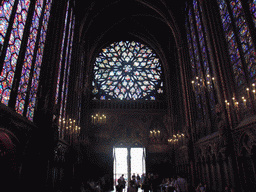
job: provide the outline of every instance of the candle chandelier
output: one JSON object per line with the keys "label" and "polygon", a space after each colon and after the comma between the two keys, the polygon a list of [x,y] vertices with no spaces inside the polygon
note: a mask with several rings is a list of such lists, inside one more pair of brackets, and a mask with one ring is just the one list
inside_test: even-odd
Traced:
{"label": "candle chandelier", "polygon": [[107,119],[106,115],[102,114],[103,115],[100,114],[96,114],[91,116],[91,121],[94,125],[99,124],[105,124],[106,123],[106,119]]}
{"label": "candle chandelier", "polygon": [[200,76],[196,76],[194,80],[191,81],[194,92],[196,90],[200,93],[202,93],[204,88],[212,89],[212,87],[215,81],[215,78],[210,76],[209,74],[206,75],[206,79],[205,77],[204,79],[202,73]]}
{"label": "candle chandelier", "polygon": [[168,143],[173,144],[175,144],[179,142],[179,141],[183,141],[185,136],[185,134],[181,133],[180,135],[179,133],[175,135],[174,134],[172,138],[168,139]]}
{"label": "candle chandelier", "polygon": [[150,131],[150,137],[156,137],[156,138],[161,136],[161,131],[159,130],[154,130],[156,129]]}
{"label": "candle chandelier", "polygon": [[227,109],[231,109],[232,107],[237,110],[242,109],[250,108],[250,107],[255,99],[256,101],[256,84],[254,83],[252,83],[250,88],[248,87],[246,88],[244,92],[240,93],[241,97],[236,98],[234,93],[233,95],[232,100],[233,101],[225,100],[226,107]]}
{"label": "candle chandelier", "polygon": [[80,134],[80,129],[81,129],[78,122],[76,120],[69,118],[60,118],[59,121],[59,134],[60,138],[66,140],[68,142],[73,143],[71,142],[76,142],[78,141],[78,137]]}

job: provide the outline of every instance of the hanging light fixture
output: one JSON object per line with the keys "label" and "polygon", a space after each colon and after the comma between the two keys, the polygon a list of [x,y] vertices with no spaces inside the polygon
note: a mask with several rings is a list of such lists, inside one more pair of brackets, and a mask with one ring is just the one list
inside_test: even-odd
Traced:
{"label": "hanging light fixture", "polygon": [[106,123],[106,119],[107,119],[106,115],[102,114],[103,115],[97,114],[96,115],[92,115],[91,117],[91,121],[94,125],[99,124],[105,124]]}

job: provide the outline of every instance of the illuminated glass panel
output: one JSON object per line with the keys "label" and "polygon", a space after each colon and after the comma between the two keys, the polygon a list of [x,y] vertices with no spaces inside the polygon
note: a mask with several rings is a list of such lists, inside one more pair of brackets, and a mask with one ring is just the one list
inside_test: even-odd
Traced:
{"label": "illuminated glass panel", "polygon": [[56,90],[55,101],[56,105],[58,103],[58,99],[60,86],[61,73],[62,69],[62,63],[63,57],[64,47],[65,43],[64,45],[66,38],[65,39],[66,33],[66,29],[68,18],[69,2],[68,0],[67,4],[66,13],[64,26],[64,30],[63,34],[62,43],[60,57],[59,67],[58,72],[58,76]]}
{"label": "illuminated glass panel", "polygon": [[3,45],[4,43],[4,41],[7,30],[9,23],[10,16],[12,11],[15,0],[6,0],[2,1],[0,8],[0,44]]}
{"label": "illuminated glass panel", "polygon": [[[241,3],[239,0],[234,0],[230,2],[232,11],[233,11],[233,17],[234,17],[236,21],[235,24],[237,29],[239,33],[239,38],[242,46],[242,50],[244,54],[245,60],[246,64],[247,62],[247,66],[248,74],[251,76],[249,77],[254,77],[256,74],[256,66],[255,68],[256,57],[255,50],[253,46],[251,35],[249,29],[245,20],[245,17]],[[253,83],[255,81],[252,79],[251,83]]]}
{"label": "illuminated glass panel", "polygon": [[9,100],[12,87],[13,83],[13,78],[15,73],[17,61],[20,49],[21,41],[22,41],[25,24],[27,18],[27,14],[30,3],[30,1],[28,0],[22,0],[24,1],[19,1],[17,9],[15,16],[13,25],[6,53],[5,60],[4,58],[3,70],[0,77],[0,98],[2,103],[6,105],[8,105]]}
{"label": "illuminated glass panel", "polygon": [[204,77],[209,94],[209,98],[211,109],[213,109],[215,104],[214,94],[213,89],[212,75],[211,74],[209,65],[206,45],[204,36],[203,31],[203,27],[199,13],[199,7],[197,3],[197,0],[194,0],[193,3],[194,8],[195,18],[196,23],[200,49],[202,61],[203,62],[202,69],[203,70],[205,75]]}
{"label": "illuminated glass panel", "polygon": [[64,98],[66,92],[65,88],[67,84],[68,78],[68,68],[69,68],[68,64],[69,64],[68,62],[70,46],[70,39],[71,41],[70,37],[72,30],[71,32],[72,24],[72,17],[73,11],[71,8],[71,14],[69,22],[68,34],[66,50],[65,59],[64,72],[62,85],[61,100],[60,116],[63,117],[61,116],[65,117],[66,110],[65,103],[66,97]]}
{"label": "illuminated glass panel", "polygon": [[252,0],[252,2],[250,4],[250,9],[253,19],[253,21],[256,28],[256,0]]}
{"label": "illuminated glass panel", "polygon": [[25,55],[24,62],[21,74],[21,77],[18,90],[18,94],[17,97],[15,110],[20,114],[22,114],[24,110],[25,101],[26,97],[29,80],[32,65],[32,61],[34,56],[34,50],[36,42],[39,25],[39,21],[41,14],[44,0],[38,0],[36,3],[35,9],[32,21],[32,24],[30,28],[30,33],[27,44],[27,49]]}
{"label": "illuminated glass panel", "polygon": [[150,100],[154,100],[156,95],[157,91],[161,84],[161,65],[158,59],[151,49],[144,45],[137,42],[122,41],[111,44],[109,47],[103,49],[97,58],[94,64],[94,79],[95,87],[93,93],[98,93],[99,97],[103,100],[107,99],[134,100],[141,99]]}
{"label": "illuminated glass panel", "polygon": [[65,116],[67,99],[68,92],[69,78],[70,73],[71,61],[73,41],[74,31],[75,18],[73,19],[72,30],[72,34],[70,40],[72,41],[70,41],[69,56],[68,66],[67,77],[67,81],[65,91],[65,101],[64,106],[65,104],[64,111],[64,116]]}
{"label": "illuminated glass panel", "polygon": [[189,9],[189,17],[190,29],[191,37],[189,33],[188,39],[189,38],[190,47],[193,47],[194,56],[191,58],[193,59],[195,63],[193,64],[192,65],[193,71],[195,72],[194,77],[195,78],[194,83],[194,88],[196,99],[198,110],[199,108],[198,113],[199,117],[202,118],[206,116],[206,111],[205,107],[206,105],[206,101],[204,96],[202,96],[201,84],[200,80],[202,76],[202,70],[200,58],[199,46],[197,42],[196,35],[196,30],[194,27],[193,18],[191,9]]}
{"label": "illuminated glass panel", "polygon": [[[236,83],[238,87],[244,85],[245,83],[245,75],[244,71],[242,67],[242,63],[238,46],[236,41],[234,32],[232,26],[231,17],[228,11],[226,2],[223,0],[218,0],[221,18],[222,20],[224,32],[226,33],[226,39],[228,43],[229,53],[229,54],[231,61],[234,75]],[[233,1],[232,1],[231,5],[232,3],[233,8],[236,7],[234,10],[234,14],[239,14],[241,17],[240,10],[241,12],[241,7]],[[239,24],[237,26],[241,27],[244,22],[244,18],[243,17],[238,19]],[[245,39],[244,44],[245,46],[247,43]],[[244,26],[243,28],[240,29],[244,29]]]}
{"label": "illuminated glass panel", "polygon": [[45,42],[47,30],[48,23],[50,15],[50,12],[52,0],[47,0],[44,12],[44,16],[42,25],[40,33],[40,37],[39,42],[34,68],[32,79],[31,89],[29,99],[29,104],[28,104],[26,117],[30,120],[32,121],[33,120],[35,104],[36,102],[36,96],[38,88],[39,79],[41,66],[43,55]]}

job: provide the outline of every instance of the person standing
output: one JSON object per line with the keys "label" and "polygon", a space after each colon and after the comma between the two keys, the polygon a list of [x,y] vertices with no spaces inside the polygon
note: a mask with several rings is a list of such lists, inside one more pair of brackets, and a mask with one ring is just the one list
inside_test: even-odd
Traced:
{"label": "person standing", "polygon": [[118,180],[118,184],[116,186],[116,191],[118,192],[122,192],[123,188],[122,183],[120,177]]}
{"label": "person standing", "polygon": [[119,177],[121,184],[120,186],[122,187],[123,190],[125,188],[126,182],[124,178],[124,174],[122,174],[120,178]]}
{"label": "person standing", "polygon": [[140,186],[141,184],[141,178],[138,173],[136,178],[137,182],[137,185]]}
{"label": "person standing", "polygon": [[133,175],[132,178],[129,183],[127,191],[130,192],[137,192],[138,190],[138,188],[135,175]]}
{"label": "person standing", "polygon": [[142,185],[143,183],[145,178],[145,174],[144,172],[141,176],[141,181],[140,179]]}
{"label": "person standing", "polygon": [[175,187],[177,192],[187,192],[188,190],[187,182],[185,178],[183,178],[179,175],[177,175],[177,178]]}
{"label": "person standing", "polygon": [[149,182],[150,178],[150,175],[146,176],[146,174],[144,180],[142,184],[142,188],[144,191],[145,192],[149,192],[150,190],[150,180]]}

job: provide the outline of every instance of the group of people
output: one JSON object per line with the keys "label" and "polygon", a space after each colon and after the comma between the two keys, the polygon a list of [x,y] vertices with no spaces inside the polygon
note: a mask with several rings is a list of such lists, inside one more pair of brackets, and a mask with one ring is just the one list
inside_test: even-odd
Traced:
{"label": "group of people", "polygon": [[[144,192],[150,192],[148,191],[157,192],[187,192],[188,188],[186,180],[178,175],[177,178],[172,177],[171,180],[168,178],[166,178],[161,181],[161,179],[158,174],[153,174],[148,173],[150,174],[142,174],[141,176],[133,174],[131,179],[128,184],[127,191],[128,192],[137,192],[140,187]],[[126,185],[126,182],[122,175],[118,180],[118,184],[116,186],[116,191],[118,192],[122,192]]]}

